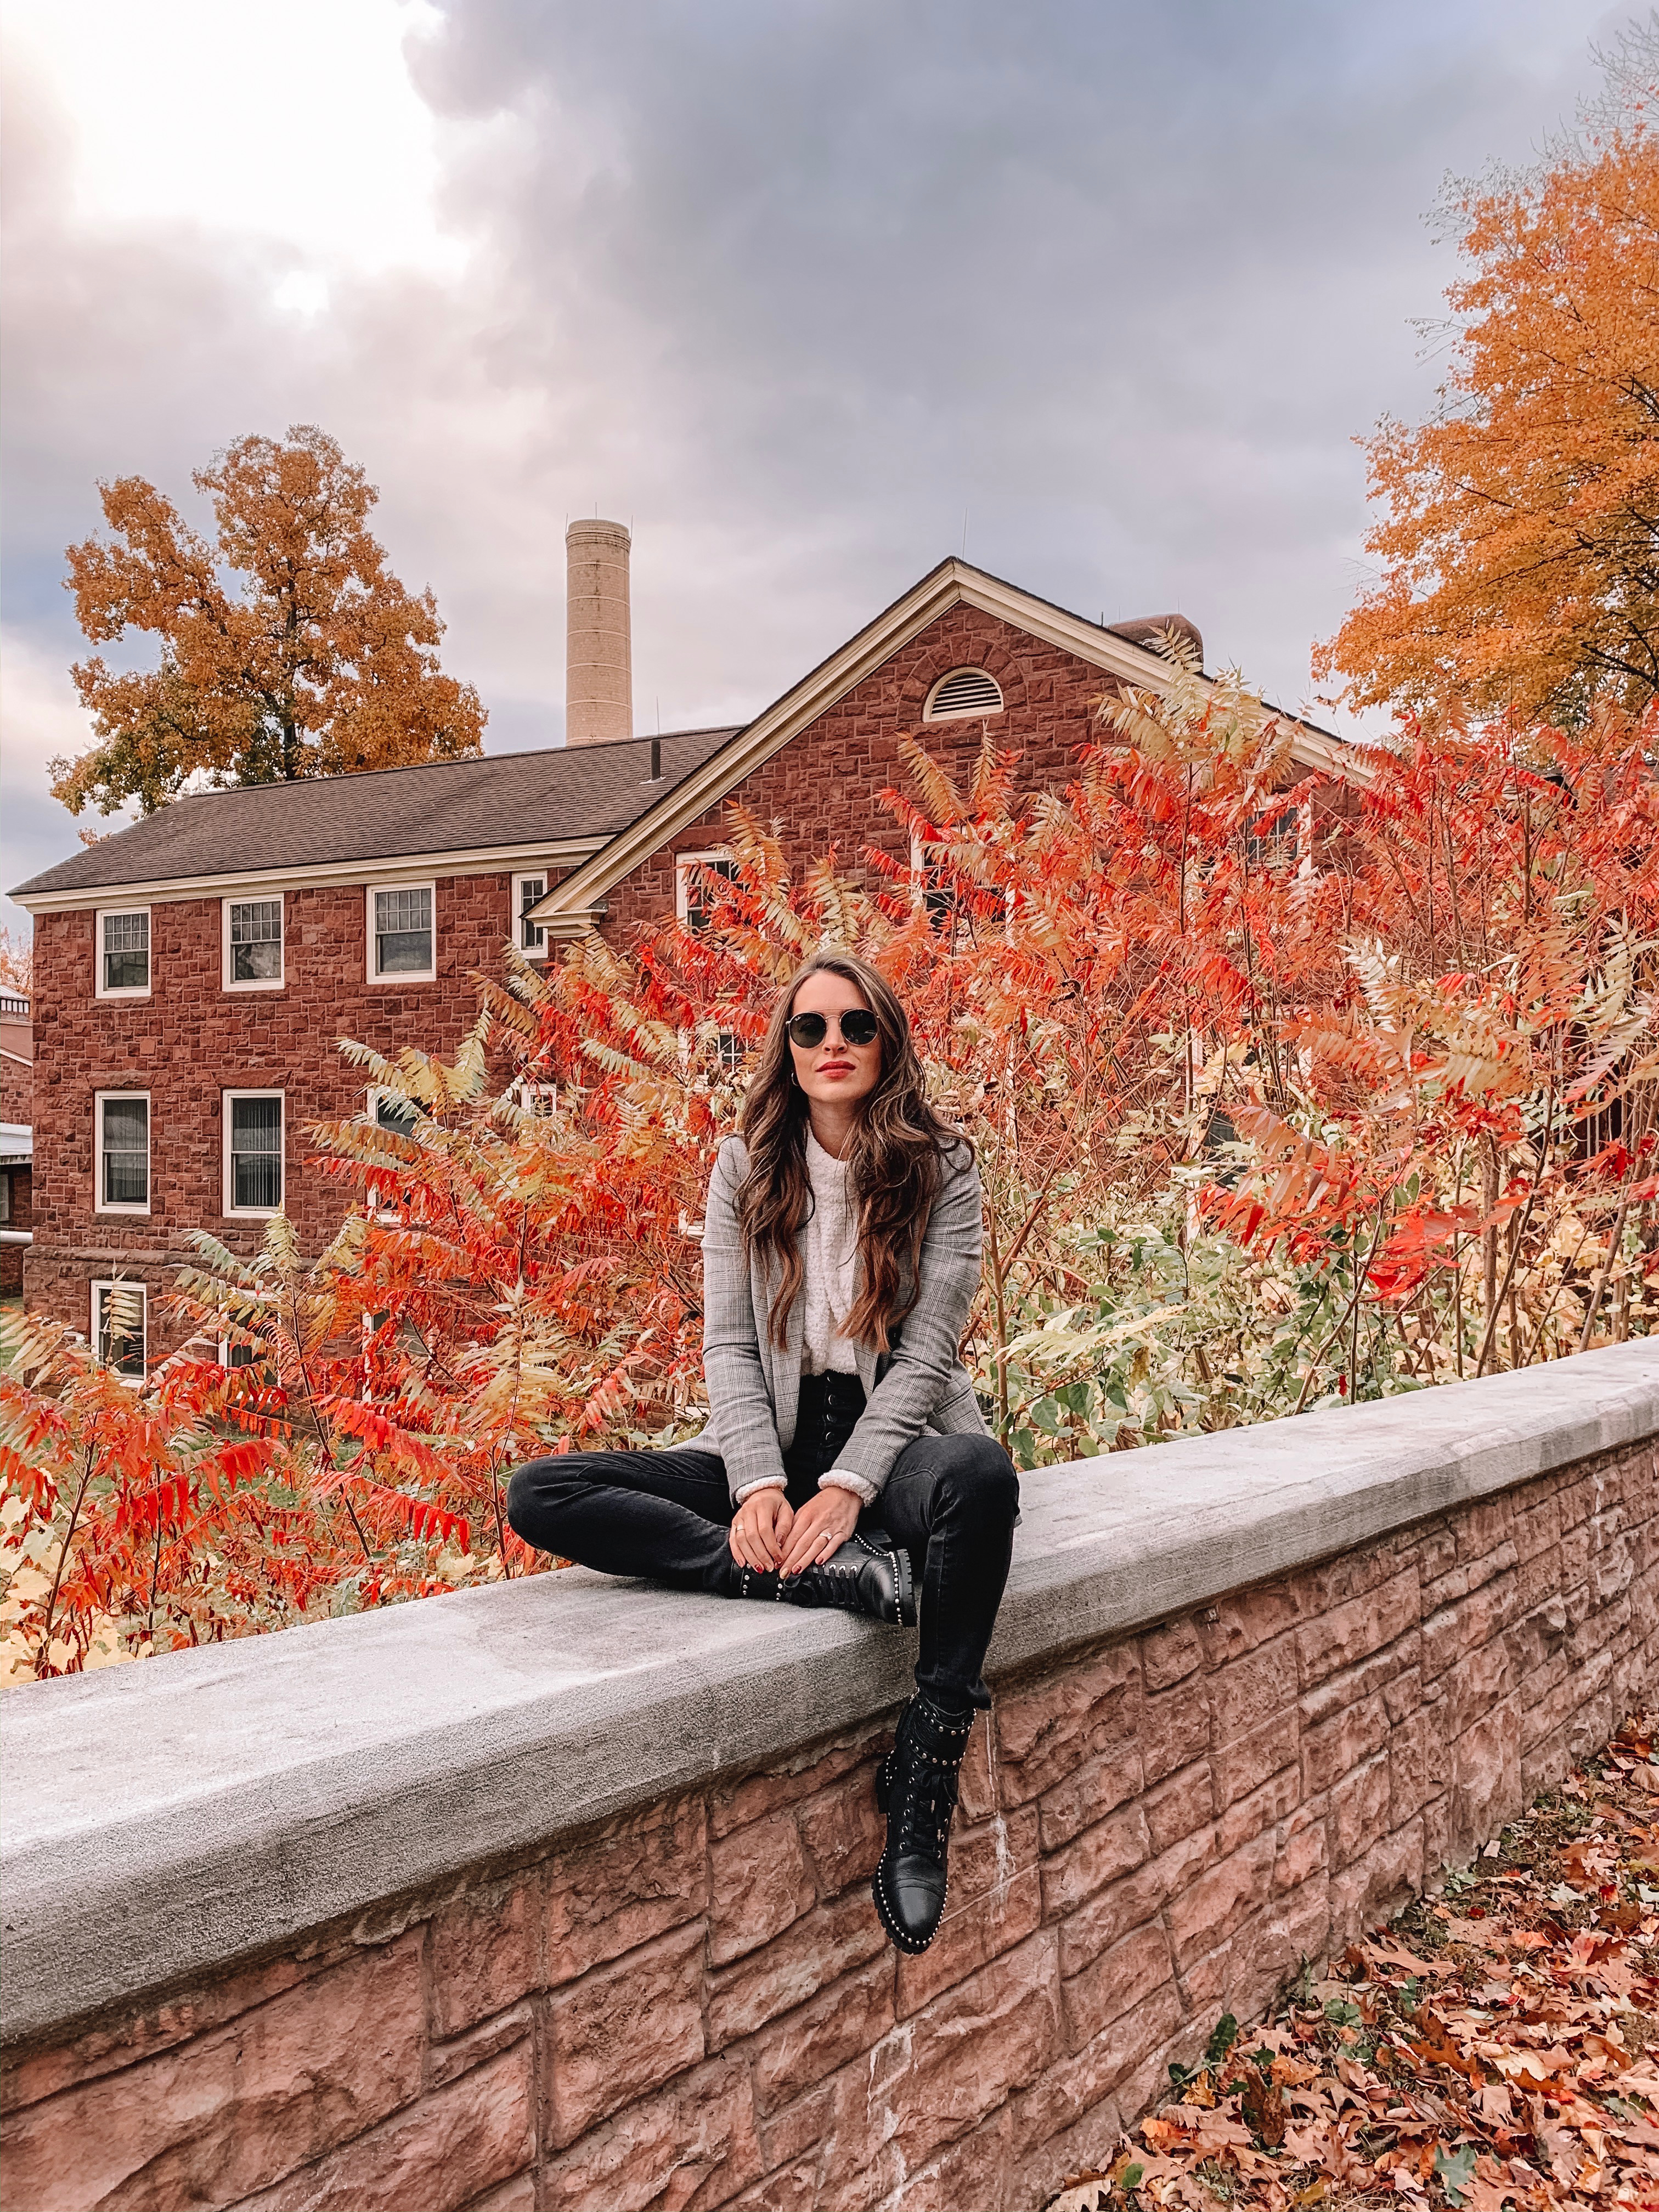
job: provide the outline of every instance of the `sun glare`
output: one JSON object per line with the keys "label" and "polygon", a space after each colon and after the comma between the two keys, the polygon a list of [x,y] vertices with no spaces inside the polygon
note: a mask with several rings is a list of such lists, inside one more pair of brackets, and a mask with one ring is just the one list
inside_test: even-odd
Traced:
{"label": "sun glare", "polygon": [[[461,242],[440,230],[433,199],[439,170],[435,119],[416,90],[404,58],[403,40],[435,20],[428,0],[9,0],[3,15],[7,43],[68,120],[74,133],[76,207],[82,220],[100,226],[175,222],[283,241],[318,269],[453,268],[462,257]],[[313,310],[326,283],[322,276],[289,292],[285,304]]]}

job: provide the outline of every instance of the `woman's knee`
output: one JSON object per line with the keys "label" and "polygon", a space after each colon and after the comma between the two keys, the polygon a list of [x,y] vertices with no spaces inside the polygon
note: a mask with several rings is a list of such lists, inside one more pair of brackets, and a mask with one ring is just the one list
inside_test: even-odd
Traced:
{"label": "woman's knee", "polygon": [[567,1501],[572,1491],[573,1455],[544,1457],[520,1466],[508,1480],[506,1502],[507,1518],[512,1529],[527,1543],[544,1546],[544,1533],[548,1517]]}
{"label": "woman's knee", "polygon": [[1005,1517],[1012,1523],[1020,1504],[1018,1479],[1009,1456],[994,1437],[986,1435],[953,1438],[949,1475],[955,1487],[977,1516]]}

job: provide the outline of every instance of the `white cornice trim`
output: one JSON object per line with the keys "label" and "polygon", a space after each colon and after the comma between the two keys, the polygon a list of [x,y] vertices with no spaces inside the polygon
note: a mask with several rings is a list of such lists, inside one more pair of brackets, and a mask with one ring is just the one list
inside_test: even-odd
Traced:
{"label": "white cornice trim", "polygon": [[[594,926],[596,904],[609,890],[699,817],[939,617],[963,603],[992,615],[1139,689],[1162,692],[1169,688],[1175,672],[1162,657],[951,557],[723,745],[656,805],[611,839],[531,910],[530,917],[557,939],[576,937]],[[1299,766],[1328,773],[1348,773],[1351,764],[1334,738],[1285,714],[1293,729],[1291,756]]]}
{"label": "white cornice trim", "polygon": [[93,907],[118,899],[131,903],[165,903],[221,897],[263,890],[350,887],[419,875],[441,878],[464,873],[516,872],[528,860],[550,866],[577,865],[602,851],[610,841],[599,836],[579,839],[549,840],[439,854],[413,854],[325,866],[280,867],[128,884],[98,885],[10,896],[30,915]]}

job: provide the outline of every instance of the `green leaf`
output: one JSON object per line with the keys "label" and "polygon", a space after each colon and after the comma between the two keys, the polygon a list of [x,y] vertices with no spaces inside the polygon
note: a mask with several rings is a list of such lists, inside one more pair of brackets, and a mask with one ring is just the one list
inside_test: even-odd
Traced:
{"label": "green leaf", "polygon": [[1116,2185],[1121,2191],[1127,2192],[1133,2190],[1139,2185],[1146,2169],[1141,2162],[1134,2161],[1122,2167],[1115,2177]]}
{"label": "green leaf", "polygon": [[1219,2020],[1206,2046],[1206,2062],[1212,2066],[1220,2064],[1237,2039],[1238,2025],[1234,2015],[1230,2011]]}
{"label": "green leaf", "polygon": [[1363,2016],[1358,2008],[1350,2002],[1343,2000],[1331,2000],[1324,2005],[1324,2016],[1328,2021],[1337,2026],[1357,2027],[1362,2024]]}
{"label": "green leaf", "polygon": [[1434,2169],[1452,2205],[1461,2207],[1474,2177],[1477,2154],[1476,2148],[1473,2143],[1465,2145],[1448,2157],[1443,2146],[1436,2145]]}
{"label": "green leaf", "polygon": [[1051,1436],[1058,1432],[1060,1424],[1060,1408],[1053,1397],[1044,1397],[1031,1411],[1029,1417],[1033,1426]]}

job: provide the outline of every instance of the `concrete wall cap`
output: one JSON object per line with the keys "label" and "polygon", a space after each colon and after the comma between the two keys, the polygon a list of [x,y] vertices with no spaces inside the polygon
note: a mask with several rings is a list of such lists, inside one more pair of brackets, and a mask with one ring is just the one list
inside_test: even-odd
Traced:
{"label": "concrete wall cap", "polygon": [[[0,1699],[0,1753],[4,1759],[0,2040],[34,2039],[109,2004],[179,1983],[475,1867],[550,1848],[564,1833],[872,1718],[907,1693],[914,1639],[848,1618],[677,1595],[573,1570],[15,1689]],[[1641,1341],[1523,1371],[1047,1470],[1023,1478],[1024,1516],[990,1663],[994,1674],[1153,1622],[1545,1473],[1659,1434],[1659,1341]]]}

